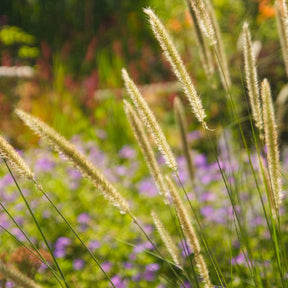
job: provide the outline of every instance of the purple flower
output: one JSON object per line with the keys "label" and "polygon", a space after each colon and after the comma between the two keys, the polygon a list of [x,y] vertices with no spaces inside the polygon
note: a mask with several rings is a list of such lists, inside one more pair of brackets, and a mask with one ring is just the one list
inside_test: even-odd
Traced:
{"label": "purple flower", "polygon": [[136,151],[129,146],[128,145],[124,145],[126,146],[123,146],[121,150],[120,150],[118,154],[119,156],[120,157],[126,159],[131,159],[135,158],[136,154]]}
{"label": "purple flower", "polygon": [[59,249],[55,249],[54,254],[55,257],[58,258],[64,258],[66,255],[66,249],[64,248],[57,248]]}
{"label": "purple flower", "polygon": [[9,174],[4,175],[1,179],[0,177],[0,190],[5,190],[3,189],[7,187],[5,186],[12,185],[14,182],[12,176]]}
{"label": "purple flower", "polygon": [[85,261],[81,259],[77,259],[73,260],[73,266],[74,270],[82,270],[85,265]]}
{"label": "purple flower", "polygon": [[120,288],[126,288],[127,286],[125,282],[119,275],[114,275],[116,276],[111,277],[111,280],[115,286],[115,287]]}
{"label": "purple flower", "polygon": [[135,246],[133,250],[134,253],[140,253],[144,251],[149,249],[150,250],[154,248],[152,244],[148,241],[147,242],[141,243]]}
{"label": "purple flower", "polygon": [[104,261],[101,265],[103,269],[105,272],[109,272],[111,270],[112,266],[112,264],[108,261]]}
{"label": "purple flower", "polygon": [[209,206],[205,206],[201,208],[201,213],[204,217],[209,219],[212,220],[214,215],[215,215],[215,213],[213,207]]}
{"label": "purple flower", "polygon": [[71,239],[66,237],[59,237],[56,242],[55,245],[55,249],[54,253],[55,257],[60,258],[61,258],[65,257],[66,253],[66,249],[71,243]]}
{"label": "purple flower", "polygon": [[130,269],[134,268],[133,267],[132,263],[128,262],[124,262],[123,265],[124,268],[129,270]]}
{"label": "purple flower", "polygon": [[89,249],[93,250],[92,251],[96,249],[100,248],[100,242],[96,240],[91,240],[93,241],[90,241],[88,245]]}
{"label": "purple flower", "polygon": [[36,171],[38,170],[44,172],[48,172],[52,170],[53,170],[53,169],[55,165],[55,164],[52,160],[48,158],[46,154],[45,156],[39,159],[38,160],[35,165],[35,167],[34,167]]}
{"label": "purple flower", "polygon": [[150,178],[146,178],[139,182],[139,191],[140,193],[145,195],[149,197],[155,197],[157,195],[158,191],[152,179]]}
{"label": "purple flower", "polygon": [[200,130],[195,130],[191,132],[190,131],[187,135],[187,138],[189,142],[192,142],[201,138],[202,137],[201,132]]}
{"label": "purple flower", "polygon": [[157,263],[152,263],[146,266],[146,270],[153,271],[158,271],[160,269],[160,265]]}
{"label": "purple flower", "polygon": [[81,224],[87,224],[89,223],[91,219],[89,214],[84,212],[85,213],[81,213],[77,218],[78,223]]}
{"label": "purple flower", "polygon": [[205,155],[201,154],[196,154],[198,155],[194,155],[194,164],[197,168],[202,167],[208,166],[207,165],[207,159]]}

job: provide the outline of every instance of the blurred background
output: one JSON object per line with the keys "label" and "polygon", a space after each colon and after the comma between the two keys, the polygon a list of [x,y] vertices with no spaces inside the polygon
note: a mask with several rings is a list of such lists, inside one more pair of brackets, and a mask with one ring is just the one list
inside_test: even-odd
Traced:
{"label": "blurred background", "polygon": [[[172,113],[161,114],[161,109],[171,110],[173,99],[179,90],[168,64],[164,59],[142,11],[143,7],[152,6],[172,34],[192,77],[195,81],[212,120],[221,118],[224,107],[225,95],[217,76],[212,79],[213,85],[206,85],[207,79],[199,58],[199,54],[192,23],[185,0],[165,1],[148,0],[132,1],[106,0],[97,1],[91,0],[1,0],[0,9],[0,97],[1,112],[0,117],[0,129],[17,145],[24,146],[33,144],[33,137],[22,134],[23,126],[11,113],[16,105],[40,117],[68,137],[77,134],[95,135],[95,128],[106,130],[111,148],[118,150],[127,142],[127,135],[118,129],[121,125],[123,116],[122,106],[119,102],[123,95],[121,73],[121,68],[126,67],[137,84],[141,85],[154,84],[150,86],[145,86],[144,93],[147,100],[153,103],[162,103],[154,109],[158,109],[157,114],[164,123],[171,124]],[[260,72],[272,81],[277,77],[277,85],[281,86],[284,73],[284,65],[275,65],[282,61],[274,16],[273,1],[265,0],[218,0],[213,2],[222,33],[234,83],[239,86],[235,97],[243,92],[242,77],[242,54],[236,47],[244,18],[249,22],[255,40],[262,41],[259,59]],[[191,129],[198,125],[190,119]]]}

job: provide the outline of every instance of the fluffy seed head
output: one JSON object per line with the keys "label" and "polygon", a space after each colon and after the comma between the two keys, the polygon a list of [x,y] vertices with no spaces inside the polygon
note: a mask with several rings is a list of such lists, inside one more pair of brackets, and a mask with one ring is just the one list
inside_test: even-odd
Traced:
{"label": "fluffy seed head", "polygon": [[174,262],[177,266],[181,267],[177,251],[177,248],[172,238],[168,232],[165,228],[164,225],[158,216],[153,210],[151,213],[151,215],[152,217],[155,225],[163,242],[167,249]]}
{"label": "fluffy seed head", "polygon": [[164,26],[159,19],[151,9],[148,8],[143,10],[149,17],[149,21],[155,36],[159,43],[163,51],[165,56],[170,64],[173,72],[181,83],[185,94],[189,102],[191,107],[194,114],[197,119],[205,129],[208,129],[207,125],[205,121],[206,115],[202,105],[202,102],[197,92],[187,71],[179,54],[175,47],[171,38],[166,30]]}
{"label": "fluffy seed head", "polygon": [[261,85],[261,94],[263,106],[264,133],[265,138],[265,142],[267,149],[267,158],[269,175],[273,192],[275,205],[277,212],[281,203],[282,195],[282,190],[281,171],[279,155],[278,138],[277,127],[275,119],[274,110],[272,100],[271,92],[269,82],[265,78]]}
{"label": "fluffy seed head", "polygon": [[129,95],[135,106],[141,120],[147,128],[153,139],[158,149],[165,159],[167,166],[171,168],[172,170],[177,171],[178,167],[175,159],[170,147],[162,130],[157,122],[157,120],[145,101],[140,92],[130,77],[125,69],[122,69],[122,76],[124,80],[127,91]]}
{"label": "fluffy seed head", "polygon": [[34,175],[31,170],[29,166],[26,163],[15,150],[1,135],[0,138],[0,157],[1,157],[7,161],[11,166],[18,174],[27,178],[30,180],[34,180]]}
{"label": "fluffy seed head", "polygon": [[74,145],[67,141],[64,137],[59,134],[53,129],[43,122],[37,118],[32,116],[25,112],[21,110],[17,109],[16,113],[23,121],[26,125],[44,140],[53,148],[57,151],[65,155],[74,166],[100,190],[105,198],[118,208],[124,213],[129,213],[129,208],[128,203],[124,199],[113,186],[97,168],[81,153],[77,149]]}
{"label": "fluffy seed head", "polygon": [[171,179],[167,175],[166,177],[167,185],[173,201],[178,217],[179,221],[188,244],[194,254],[195,261],[200,275],[205,286],[211,288],[213,287],[210,281],[209,273],[204,259],[201,254],[201,250],[199,241],[193,226],[189,218],[188,214],[184,205]]}
{"label": "fluffy seed head", "polygon": [[208,40],[210,45],[215,45],[217,42],[215,35],[214,27],[213,27],[211,19],[209,14],[207,8],[204,3],[203,0],[189,0],[191,6],[194,11],[201,30],[203,34]]}
{"label": "fluffy seed head", "polygon": [[249,29],[248,23],[245,22],[243,26],[243,43],[244,53],[245,75],[246,83],[248,90],[248,94],[253,118],[256,126],[260,132],[263,128],[263,124],[261,111],[260,96],[258,82],[258,77],[256,67],[256,62],[253,51],[251,37]]}

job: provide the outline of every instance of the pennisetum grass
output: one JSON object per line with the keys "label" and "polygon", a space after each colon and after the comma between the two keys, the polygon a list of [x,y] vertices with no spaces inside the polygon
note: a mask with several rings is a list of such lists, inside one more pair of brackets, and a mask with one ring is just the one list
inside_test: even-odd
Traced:
{"label": "pennisetum grass", "polygon": [[263,113],[265,140],[265,144],[267,148],[267,158],[269,175],[271,183],[273,194],[275,206],[275,214],[278,215],[279,209],[281,203],[282,195],[282,186],[280,161],[279,157],[278,136],[276,123],[275,118],[271,92],[269,83],[267,79],[264,79],[261,84],[261,95],[263,106]]}
{"label": "pennisetum grass", "polygon": [[122,76],[124,80],[126,88],[130,97],[134,104],[141,120],[142,120],[149,131],[152,135],[152,137],[159,150],[165,159],[167,166],[171,168],[173,171],[177,171],[178,167],[176,161],[169,145],[164,134],[161,129],[154,115],[148,106],[137,87],[129,76],[126,70],[122,68]]}
{"label": "pennisetum grass", "polygon": [[0,155],[4,160],[7,167],[10,173],[25,204],[37,228],[40,233],[43,240],[50,254],[51,255],[59,273],[67,288],[69,287],[61,268],[58,263],[53,253],[46,237],[44,233],[29,204],[24,195],[7,163],[7,162],[11,164],[14,168],[20,175],[25,177],[29,180],[34,180],[34,176],[30,168],[14,149],[4,138],[0,136]]}
{"label": "pennisetum grass", "polygon": [[284,62],[287,78],[288,76],[288,49],[287,51],[288,45],[288,7],[286,1],[287,0],[276,0],[275,3],[275,11],[277,24],[278,32],[280,40]]}
{"label": "pennisetum grass", "polygon": [[205,286],[205,287],[209,288],[213,287],[211,283],[208,270],[206,264],[202,255],[199,241],[194,229],[190,221],[188,214],[184,205],[171,179],[167,175],[166,179],[168,187],[179,219],[180,224],[183,230],[183,232],[187,240],[188,244],[192,250],[194,254],[194,258],[200,275]]}
{"label": "pennisetum grass", "polygon": [[167,188],[164,182],[164,180],[158,164],[146,134],[139,118],[136,112],[133,108],[131,104],[124,100],[124,106],[126,115],[131,126],[133,130],[135,137],[148,165],[150,172],[158,188],[160,195],[164,196],[164,201],[166,202],[168,201]]}
{"label": "pennisetum grass", "polygon": [[181,266],[178,254],[178,250],[171,236],[165,228],[163,223],[158,216],[155,211],[152,211],[151,214],[154,223],[165,246],[168,251],[174,262],[177,266],[181,267]]}
{"label": "pennisetum grass", "polygon": [[38,135],[44,139],[55,149],[59,152],[66,156],[68,160],[72,162],[74,166],[78,168],[84,176],[88,178],[98,189],[102,193],[105,198],[124,213],[128,213],[130,212],[128,203],[118,192],[110,183],[105,177],[85,156],[76,149],[76,147],[69,142],[62,136],[50,127],[38,119],[21,110],[17,109],[16,113],[27,126],[31,129]]}
{"label": "pennisetum grass", "polygon": [[187,71],[180,56],[174,45],[172,40],[161,21],[151,9],[148,8],[143,10],[149,17],[149,21],[152,28],[153,32],[161,47],[163,51],[165,56],[170,64],[173,72],[176,76],[182,85],[184,93],[188,100],[190,104],[192,110],[196,118],[200,122],[204,129],[209,129],[205,121],[206,115],[203,107],[202,102],[197,92]]}
{"label": "pennisetum grass", "polygon": [[258,82],[258,77],[256,67],[256,61],[252,49],[252,43],[248,23],[244,23],[243,28],[243,37],[244,55],[245,75],[246,83],[248,90],[248,94],[253,118],[255,122],[256,127],[258,128],[260,133],[262,132],[263,126],[262,114],[261,113],[260,94]]}
{"label": "pennisetum grass", "polygon": [[[103,195],[109,202],[120,210],[120,213],[128,215],[138,227],[162,258],[165,260],[165,257],[145,231],[139,221],[132,213],[126,201],[115,189],[112,185],[85,156],[76,149],[76,147],[69,142],[62,136],[46,124],[37,118],[32,116],[21,110],[17,109],[16,113],[23,121],[27,126],[45,140],[46,140],[49,145],[57,151],[65,155],[74,166],[97,187],[99,187]],[[172,271],[180,282],[181,286],[185,286],[183,281],[170,263],[166,261]],[[115,287],[110,278],[108,278],[113,287]],[[41,187],[39,184],[38,186],[41,191]]]}

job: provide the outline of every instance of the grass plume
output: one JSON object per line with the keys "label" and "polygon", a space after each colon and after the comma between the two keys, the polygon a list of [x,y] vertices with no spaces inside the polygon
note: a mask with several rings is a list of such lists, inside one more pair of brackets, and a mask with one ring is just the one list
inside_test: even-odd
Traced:
{"label": "grass plume", "polygon": [[154,223],[165,246],[168,251],[174,262],[177,266],[181,267],[178,255],[177,248],[172,238],[168,232],[165,228],[163,223],[158,216],[155,211],[152,211],[151,214]]}
{"label": "grass plume", "polygon": [[77,149],[76,147],[59,134],[53,129],[43,122],[37,118],[30,115],[22,110],[16,109],[16,113],[28,127],[32,130],[44,140],[53,148],[59,152],[65,155],[73,165],[79,169],[82,174],[92,182],[109,202],[113,205],[120,209],[121,212],[125,213],[129,213],[129,207],[126,201],[99,170],[81,153]]}
{"label": "grass plume", "polygon": [[267,158],[269,175],[273,192],[276,211],[277,213],[281,202],[282,194],[281,171],[279,156],[278,138],[277,127],[275,119],[274,111],[271,94],[270,85],[267,79],[264,79],[261,84],[261,95],[263,106],[263,118],[264,122],[265,142],[267,149]]}
{"label": "grass plume", "polygon": [[139,114],[140,118],[144,123],[151,134],[154,141],[159,150],[165,159],[167,166],[171,168],[173,171],[177,171],[178,167],[176,161],[169,145],[164,134],[157,121],[154,115],[148,106],[137,87],[129,76],[126,70],[122,68],[122,76],[124,80],[127,91],[136,108],[136,109]]}
{"label": "grass plume", "polygon": [[177,50],[174,45],[172,40],[170,36],[163,25],[160,20],[150,8],[148,8],[143,10],[149,17],[149,21],[155,36],[159,43],[163,51],[165,56],[170,64],[173,72],[176,76],[182,85],[185,94],[188,100],[194,114],[198,121],[200,122],[204,129],[209,129],[204,119],[206,118],[206,114],[203,107],[202,102],[196,90],[180,56]]}
{"label": "grass plume", "polygon": [[34,175],[30,168],[23,159],[7,141],[1,136],[0,137],[0,156],[7,161],[10,166],[20,175],[29,179],[29,180],[33,180],[34,179]]}
{"label": "grass plume", "polygon": [[139,118],[136,112],[133,108],[131,104],[124,100],[124,106],[126,115],[131,126],[138,144],[144,156],[149,169],[152,176],[153,177],[160,194],[165,197],[165,203],[168,198],[166,185],[164,184],[164,180],[160,170],[160,168],[155,157],[152,149],[146,134]]}
{"label": "grass plume", "polygon": [[181,227],[186,238],[187,242],[193,253],[194,257],[199,273],[206,288],[211,288],[213,287],[211,283],[207,266],[201,252],[200,244],[192,223],[190,221],[188,214],[184,205],[171,179],[167,175],[166,179],[168,187],[170,193],[177,213]]}
{"label": "grass plume", "polygon": [[256,61],[253,53],[251,37],[249,29],[248,23],[245,22],[243,26],[243,39],[244,55],[245,75],[246,83],[248,90],[248,94],[253,118],[255,122],[257,129],[258,127],[260,134],[263,128],[263,124],[261,112],[260,95],[258,81],[258,77],[256,67]]}

